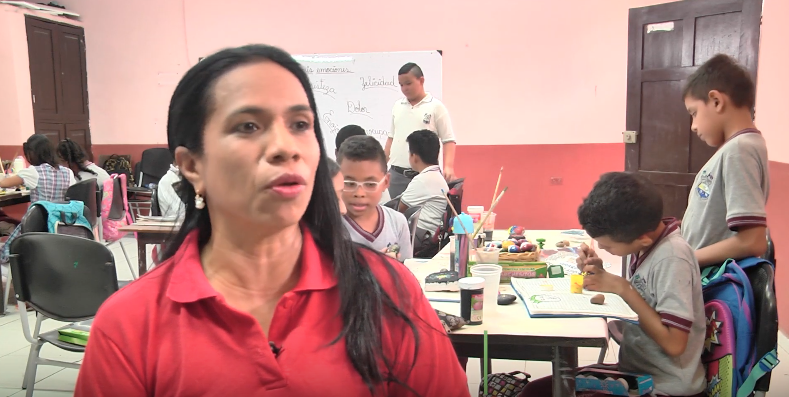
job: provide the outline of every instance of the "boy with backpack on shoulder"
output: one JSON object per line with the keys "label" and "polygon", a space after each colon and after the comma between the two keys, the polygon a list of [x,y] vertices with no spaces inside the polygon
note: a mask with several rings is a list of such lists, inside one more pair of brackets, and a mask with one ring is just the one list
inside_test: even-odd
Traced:
{"label": "boy with backpack on shoulder", "polygon": [[729,56],[718,54],[706,62],[688,78],[683,94],[685,106],[692,118],[691,130],[707,144],[718,149],[697,175],[693,184],[681,229],[683,236],[695,251],[700,267],[721,264],[729,258],[737,259],[762,256],[767,250],[766,230],[767,224],[765,207],[769,192],[769,178],[767,150],[765,140],[754,125],[753,112],[755,101],[755,86],[748,72]]}
{"label": "boy with backpack on shoulder", "polygon": [[[767,250],[767,224],[765,207],[769,192],[769,175],[766,142],[754,124],[755,85],[748,71],[727,55],[718,54],[706,62],[688,78],[683,94],[685,106],[692,118],[691,130],[710,146],[718,148],[695,178],[681,227],[682,235],[694,250],[700,266],[707,328],[702,359],[707,368],[707,395],[744,397],[751,394],[758,379],[778,365],[777,350],[756,353],[755,333],[760,326],[770,327],[769,318],[757,319],[754,292],[745,270],[768,262],[760,258]],[[773,340],[759,341],[759,346],[772,345]]]}

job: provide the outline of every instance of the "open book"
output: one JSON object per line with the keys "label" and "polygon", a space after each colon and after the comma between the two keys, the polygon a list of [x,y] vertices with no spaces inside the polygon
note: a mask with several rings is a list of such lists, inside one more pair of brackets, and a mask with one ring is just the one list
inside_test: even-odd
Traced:
{"label": "open book", "polygon": [[570,292],[570,278],[543,279],[534,279],[512,278],[511,283],[512,287],[525,305],[530,317],[536,318],[541,317],[597,317],[614,318],[634,323],[638,323],[638,316],[625,302],[622,298],[615,294],[602,293],[605,297],[605,302],[601,305],[591,304],[590,299],[599,292],[585,291],[581,294],[574,294]]}

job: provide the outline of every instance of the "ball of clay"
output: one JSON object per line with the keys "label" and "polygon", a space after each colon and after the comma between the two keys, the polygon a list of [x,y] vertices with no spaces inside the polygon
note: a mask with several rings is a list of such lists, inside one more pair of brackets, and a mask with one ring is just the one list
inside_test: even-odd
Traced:
{"label": "ball of clay", "polygon": [[509,245],[508,251],[511,253],[518,253],[520,252],[520,248],[516,245],[511,245],[510,247]]}
{"label": "ball of clay", "polygon": [[593,304],[600,305],[604,304],[605,300],[605,296],[601,294],[596,294],[598,295],[594,295],[590,300],[591,303]]}
{"label": "ball of clay", "polygon": [[568,240],[565,240],[561,242],[563,243],[565,247],[570,247],[571,244],[570,243]]}
{"label": "ball of clay", "polygon": [[530,244],[525,242],[521,244],[520,245],[520,252],[528,252],[530,247],[529,248]]}
{"label": "ball of clay", "polygon": [[556,247],[561,248],[565,247],[565,245],[563,241],[561,241],[556,243]]}

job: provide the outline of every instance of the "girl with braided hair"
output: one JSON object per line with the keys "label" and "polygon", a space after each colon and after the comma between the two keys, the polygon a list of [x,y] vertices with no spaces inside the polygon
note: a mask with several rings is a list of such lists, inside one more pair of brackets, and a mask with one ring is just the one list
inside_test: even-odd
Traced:
{"label": "girl with braided hair", "polygon": [[104,182],[110,178],[109,174],[105,170],[93,163],[89,161],[87,155],[80,145],[72,140],[67,138],[58,144],[57,151],[59,156],[73,172],[77,181],[89,179],[96,179],[99,186],[103,186]]}

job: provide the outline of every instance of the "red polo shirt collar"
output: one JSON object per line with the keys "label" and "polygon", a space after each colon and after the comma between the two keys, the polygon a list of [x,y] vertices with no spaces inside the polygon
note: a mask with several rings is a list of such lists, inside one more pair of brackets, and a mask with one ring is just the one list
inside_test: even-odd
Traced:
{"label": "red polo shirt collar", "polygon": [[644,261],[652,251],[661,241],[664,238],[676,230],[680,227],[680,222],[675,218],[670,217],[666,218],[663,218],[662,221],[666,227],[662,233],[646,251],[641,254],[636,254],[631,256],[630,267],[629,271],[631,278],[638,268]]}
{"label": "red polo shirt collar", "polygon": [[[175,302],[186,303],[217,297],[218,293],[210,284],[203,271],[198,242],[198,230],[189,233],[180,249],[176,255],[178,263],[172,271],[172,276],[167,287],[167,297]],[[300,263],[302,267],[301,276],[293,292],[313,291],[330,289],[337,285],[337,281],[333,271],[332,259],[318,248],[309,229],[302,224],[301,228],[303,239]]]}

